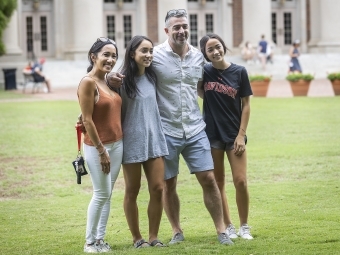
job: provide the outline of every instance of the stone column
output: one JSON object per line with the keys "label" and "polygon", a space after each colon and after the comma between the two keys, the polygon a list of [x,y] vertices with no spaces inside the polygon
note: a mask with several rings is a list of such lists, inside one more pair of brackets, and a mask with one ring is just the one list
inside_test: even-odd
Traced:
{"label": "stone column", "polygon": [[308,41],[309,52],[316,53],[321,53],[334,52],[336,53],[340,51],[340,34],[337,32],[340,31],[340,17],[339,13],[340,5],[340,1],[324,0],[311,0],[310,3],[311,12],[310,10],[311,22],[311,38],[309,42]]}
{"label": "stone column", "polygon": [[312,0],[314,1],[310,1],[310,21],[311,37],[308,43],[308,51],[311,52],[315,52],[317,51],[316,46],[318,42],[319,42],[321,37],[320,32],[320,6],[320,1],[318,0]]}
{"label": "stone column", "polygon": [[320,3],[320,34],[321,38],[317,45],[318,45],[320,52],[340,52],[340,17],[339,13],[340,7],[340,1],[328,0],[321,0]]}
{"label": "stone column", "polygon": [[6,55],[18,55],[22,54],[22,51],[19,45],[19,36],[18,17],[17,10],[15,10],[12,15],[8,24],[3,34],[3,41],[6,48]]}
{"label": "stone column", "polygon": [[263,33],[266,40],[270,42],[272,41],[271,34],[271,0],[261,0],[261,2],[252,0],[243,0],[242,5],[243,9],[242,13],[243,17],[243,38],[242,47],[246,41],[249,41],[252,45],[256,46],[260,40]]}
{"label": "stone column", "polygon": [[220,35],[226,43],[227,47],[231,49],[233,45],[233,40],[232,11],[232,1],[230,0],[220,0],[220,5],[217,11],[218,15],[221,20],[221,33]]}
{"label": "stone column", "polygon": [[299,24],[300,24],[299,30],[300,36],[300,43],[301,41],[300,47],[302,52],[306,52],[307,46],[307,41],[306,26],[307,22],[306,9],[306,0],[300,0],[299,6],[300,14],[300,20]]}
{"label": "stone column", "polygon": [[72,37],[72,46],[70,50],[71,55],[73,54],[74,61],[80,59],[82,60],[86,59],[88,51],[94,42],[96,38],[104,35],[103,16],[103,1],[83,0],[72,0],[72,24],[69,25],[73,28]]}
{"label": "stone column", "polygon": [[138,5],[136,13],[137,22],[137,26],[139,26],[138,31],[139,34],[143,35],[147,35],[147,18],[148,20],[147,13],[147,8],[146,10],[147,5],[146,0],[138,0],[136,4]]}

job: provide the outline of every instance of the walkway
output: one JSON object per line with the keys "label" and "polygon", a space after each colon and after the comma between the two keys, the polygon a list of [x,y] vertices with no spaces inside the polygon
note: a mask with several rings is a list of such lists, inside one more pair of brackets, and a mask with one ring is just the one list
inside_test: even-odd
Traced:
{"label": "walkway", "polygon": [[[32,96],[35,100],[59,100],[63,99],[68,100],[77,100],[76,89],[81,78],[85,75],[88,64],[87,60],[81,61],[66,61],[48,59],[44,67],[44,71],[47,76],[51,78],[53,90],[51,94],[40,93]],[[310,86],[308,96],[315,97],[333,96],[334,94],[330,83],[327,79],[327,73],[336,71],[340,71],[340,53],[333,53],[331,54],[302,54],[300,58],[300,62],[303,69],[304,73],[312,73],[315,77]],[[265,74],[273,76],[269,88],[267,97],[293,97],[289,83],[284,79],[287,74],[289,57],[286,55],[275,55],[273,64],[268,63],[265,71],[262,69],[260,64],[248,64],[243,61],[240,56],[227,55],[226,60],[244,66],[250,74]],[[17,81],[19,84],[22,80],[22,76],[20,72],[26,63],[0,63],[0,68],[12,66],[17,66]],[[122,65],[122,56],[118,61],[114,69],[115,71]],[[17,84],[19,94],[22,87]],[[28,93],[31,88],[27,88]]]}

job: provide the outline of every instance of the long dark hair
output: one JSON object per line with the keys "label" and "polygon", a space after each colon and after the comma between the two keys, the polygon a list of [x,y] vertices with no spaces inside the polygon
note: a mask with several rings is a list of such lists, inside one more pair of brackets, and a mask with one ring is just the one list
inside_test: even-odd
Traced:
{"label": "long dark hair", "polygon": [[226,54],[227,51],[231,51],[226,47],[226,45],[222,38],[216,34],[212,33],[208,33],[208,34],[202,37],[200,41],[200,49],[203,54],[205,58],[208,62],[211,62],[208,58],[206,54],[206,50],[205,48],[207,43],[209,39],[217,39],[222,45],[224,50],[224,54]]}
{"label": "long dark hair", "polygon": [[[135,61],[131,56],[131,53],[134,53],[139,46],[144,40],[148,41],[154,46],[153,42],[149,38],[145,36],[137,35],[132,38],[128,43],[126,49],[124,60],[124,62],[121,68],[121,73],[126,76],[123,80],[123,86],[128,97],[131,98],[135,98],[139,91],[135,79],[138,76],[139,70],[138,66]],[[145,68],[145,74],[149,81],[155,84],[157,83],[157,77],[155,72],[153,68],[153,63],[151,62],[150,66]]]}
{"label": "long dark hair", "polygon": [[[87,69],[87,73],[91,71],[93,68],[93,64],[94,64],[91,58],[91,54],[93,54],[96,56],[98,55],[98,51],[99,53],[103,47],[108,44],[112,44],[115,47],[116,51],[116,58],[118,61],[118,49],[115,43],[112,43],[112,40],[108,39],[105,41],[101,40],[98,38],[96,42],[93,44],[88,53],[88,59],[90,63],[90,65]],[[103,38],[102,36],[101,38]]]}

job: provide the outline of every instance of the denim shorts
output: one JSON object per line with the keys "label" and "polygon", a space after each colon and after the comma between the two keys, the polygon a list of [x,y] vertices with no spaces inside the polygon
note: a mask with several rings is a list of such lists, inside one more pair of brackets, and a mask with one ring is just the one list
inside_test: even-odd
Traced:
{"label": "denim shorts", "polygon": [[[234,142],[227,143],[217,140],[210,140],[210,145],[212,148],[226,151],[233,150],[234,148]],[[247,144],[247,136],[244,137],[245,141],[245,144]]]}
{"label": "denim shorts", "polygon": [[172,178],[178,175],[179,171],[179,158],[181,154],[185,161],[189,169],[191,174],[195,173],[214,169],[213,159],[212,158],[210,144],[206,134],[204,130],[196,135],[187,139],[185,137],[181,138],[172,137],[165,134],[168,148],[169,154],[170,155],[164,156],[165,162],[165,180]]}

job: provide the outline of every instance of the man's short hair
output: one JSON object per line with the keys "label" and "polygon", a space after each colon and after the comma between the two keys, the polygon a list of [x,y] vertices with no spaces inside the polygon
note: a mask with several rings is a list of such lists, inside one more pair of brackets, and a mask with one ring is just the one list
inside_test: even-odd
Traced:
{"label": "man's short hair", "polygon": [[165,26],[167,27],[169,26],[169,22],[168,22],[171,17],[186,17],[187,19],[187,11],[184,9],[171,9],[173,10],[169,10],[166,15],[165,20]]}

